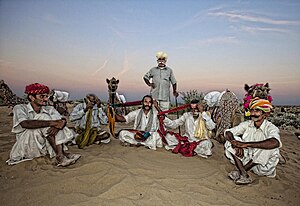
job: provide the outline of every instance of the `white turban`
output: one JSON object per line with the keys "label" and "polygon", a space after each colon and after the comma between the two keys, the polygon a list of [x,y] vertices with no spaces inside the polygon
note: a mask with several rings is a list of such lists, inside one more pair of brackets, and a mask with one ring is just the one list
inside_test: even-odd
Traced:
{"label": "white turban", "polygon": [[64,102],[68,101],[69,95],[69,93],[68,92],[60,91],[55,90],[54,92],[53,99],[54,102],[58,101],[60,102]]}
{"label": "white turban", "polygon": [[167,59],[168,57],[168,55],[164,52],[160,51],[156,53],[156,58],[158,59],[162,58],[160,59]]}
{"label": "white turban", "polygon": [[209,107],[217,106],[219,101],[220,96],[221,98],[221,93],[217,91],[213,91],[211,92],[210,92],[204,96],[204,99]]}

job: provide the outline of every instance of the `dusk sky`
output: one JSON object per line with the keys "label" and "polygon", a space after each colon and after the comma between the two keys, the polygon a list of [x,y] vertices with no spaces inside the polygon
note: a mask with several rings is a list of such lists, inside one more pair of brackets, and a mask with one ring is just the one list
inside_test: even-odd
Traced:
{"label": "dusk sky", "polygon": [[37,82],[45,84],[51,88],[70,92],[70,99],[83,98],[86,93],[95,93],[105,102],[108,97],[106,78],[116,77],[120,82],[118,92],[126,96],[127,101],[134,101],[149,93],[149,89],[143,81],[144,74],[152,67],[156,66],[155,52],[164,51],[169,55],[167,65],[172,68],[178,83],[178,91],[184,92],[195,89],[202,92],[232,90],[241,100],[245,93],[243,84],[269,83],[274,105],[300,105],[300,1],[276,0],[272,1],[264,0],[251,1],[175,0],[22,0],[0,0],[0,79],[4,80],[17,95],[23,96],[25,85]]}

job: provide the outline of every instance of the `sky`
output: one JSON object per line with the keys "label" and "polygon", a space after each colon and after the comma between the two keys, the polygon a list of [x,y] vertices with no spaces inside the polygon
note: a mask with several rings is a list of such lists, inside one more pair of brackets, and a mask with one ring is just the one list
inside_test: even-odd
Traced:
{"label": "sky", "polygon": [[[52,89],[70,92],[70,99],[81,99],[88,93],[95,93],[103,101],[108,100],[108,90],[106,80],[114,77],[120,80],[118,92],[125,95],[127,101],[134,101],[149,93],[150,89],[143,81],[144,74],[157,65],[155,53],[162,50],[168,54],[167,66],[173,69],[177,82],[179,93],[194,90],[201,92],[232,90],[241,100],[245,93],[243,84],[269,83],[274,105],[300,105],[300,1],[278,0],[219,1],[215,0],[72,0],[0,0],[0,76],[18,96],[23,96],[25,86],[36,82],[48,85]],[[172,95],[171,102],[176,101]]]}

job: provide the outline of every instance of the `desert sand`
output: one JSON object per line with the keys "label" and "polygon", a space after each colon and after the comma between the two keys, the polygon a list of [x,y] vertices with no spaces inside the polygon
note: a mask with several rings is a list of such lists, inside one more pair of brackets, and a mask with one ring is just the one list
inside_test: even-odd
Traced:
{"label": "desert sand", "polygon": [[[12,166],[8,166],[5,162],[8,158],[11,148],[15,141],[15,135],[11,133],[12,117],[7,115],[10,110],[6,107],[0,107],[0,193],[1,205],[24,205],[28,206],[41,205],[61,206],[68,205],[177,205],[191,206],[189,205],[300,205],[300,140],[294,135],[294,131],[280,131],[283,144],[281,152],[287,160],[286,164],[277,166],[277,174],[276,178],[259,177],[252,173],[250,174],[254,181],[251,185],[239,186],[227,177],[227,173],[234,169],[224,155],[222,145],[214,141],[215,146],[213,154],[208,160],[197,156],[191,157],[184,157],[179,154],[174,154],[162,148],[154,151],[141,147],[129,147],[121,146],[118,140],[113,138],[110,144],[104,145],[92,145],[81,150],[74,146],[68,146],[71,152],[82,154],[82,158],[74,165],[64,168],[55,167],[54,161],[46,157],[39,158]],[[123,125],[117,124],[117,130]]]}

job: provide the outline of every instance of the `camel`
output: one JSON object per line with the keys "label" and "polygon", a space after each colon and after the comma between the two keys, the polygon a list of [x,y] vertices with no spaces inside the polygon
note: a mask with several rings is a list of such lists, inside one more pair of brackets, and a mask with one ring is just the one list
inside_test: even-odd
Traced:
{"label": "camel", "polygon": [[[108,101],[114,108],[116,104],[121,104],[126,102],[124,95],[120,95],[117,91],[119,82],[119,79],[117,79],[114,77],[113,77],[110,79],[107,78],[106,81],[108,85],[109,99]],[[121,108],[119,107],[115,109],[117,114],[125,115],[126,111],[126,109],[125,107]]]}
{"label": "camel", "polygon": [[245,111],[245,115],[248,116],[249,112],[249,105],[252,98],[258,97],[262,99],[266,99],[272,102],[272,96],[269,94],[270,90],[269,83],[265,83],[267,84],[255,84],[250,86],[247,84],[244,85],[244,88],[247,93],[245,94],[243,106]]}

